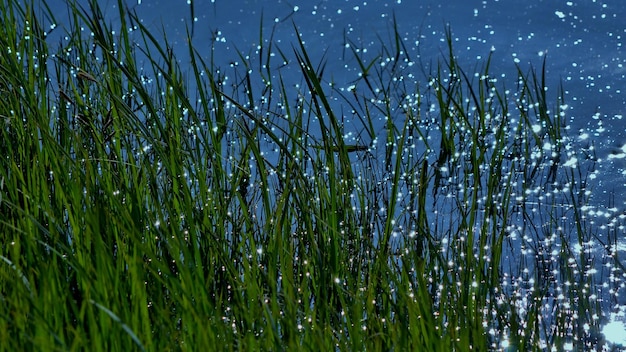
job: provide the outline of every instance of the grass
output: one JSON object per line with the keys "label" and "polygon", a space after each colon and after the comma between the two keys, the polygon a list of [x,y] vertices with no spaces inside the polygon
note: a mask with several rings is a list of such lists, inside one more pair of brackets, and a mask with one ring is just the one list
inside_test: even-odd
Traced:
{"label": "grass", "polygon": [[[7,0],[0,3],[3,22],[17,25],[0,27],[0,114],[2,118],[0,177],[0,338],[3,350],[195,350],[218,347],[222,350],[380,350],[454,351],[584,349],[601,346],[602,299],[592,270],[601,262],[589,248],[598,234],[583,211],[588,201],[587,176],[594,164],[583,160],[567,135],[567,108],[562,91],[551,97],[547,90],[545,69],[519,68],[517,81],[499,82],[490,70],[491,56],[470,72],[462,69],[453,50],[453,32],[447,30],[448,53],[437,66],[420,65],[409,57],[397,25],[392,27],[389,41],[382,39],[377,54],[365,55],[347,38],[353,57],[348,61],[361,71],[346,89],[325,78],[325,61],[314,61],[302,39],[289,48],[266,40],[257,57],[242,52],[233,68],[221,68],[189,46],[184,69],[166,39],[147,30],[132,11],[119,2],[120,25],[113,29],[94,0],[85,8],[70,0],[70,24],[60,30],[66,38],[55,44],[48,37],[53,18],[49,9]],[[301,84],[294,88],[280,72],[294,66]],[[276,50],[282,62],[272,62]],[[345,138],[356,131],[358,139]]]}

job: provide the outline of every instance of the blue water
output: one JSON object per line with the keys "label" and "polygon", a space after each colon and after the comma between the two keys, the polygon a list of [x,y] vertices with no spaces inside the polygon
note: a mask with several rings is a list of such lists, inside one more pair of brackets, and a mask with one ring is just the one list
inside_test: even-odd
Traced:
{"label": "blue water", "polygon": [[[192,8],[195,21],[191,22],[192,6],[183,0],[127,2],[128,3],[137,12],[146,26],[156,33],[164,32],[184,66],[187,47],[187,30],[193,31],[193,44],[204,58],[214,55],[216,65],[227,72],[232,62],[239,62],[238,51],[257,60],[261,44],[267,51],[269,37],[273,32],[273,63],[280,63],[279,48],[293,59],[293,47],[297,45],[294,23],[315,63],[323,59],[327,62],[325,77],[331,77],[339,87],[349,87],[357,73],[350,49],[346,45],[346,39],[362,52],[377,53],[381,39],[391,41],[394,17],[411,59],[429,67],[446,54],[445,29],[449,24],[453,34],[455,50],[462,65],[469,70],[492,54],[491,72],[497,73],[499,81],[515,90],[516,64],[526,71],[531,65],[539,69],[545,58],[548,83],[556,103],[557,86],[562,83],[566,93],[568,133],[574,142],[573,148],[594,146],[598,163],[587,186],[593,191],[588,216],[601,226],[626,213],[626,86],[626,57],[622,43],[626,35],[626,4],[622,0],[590,1],[494,0],[472,1],[459,0],[439,1],[232,1],[195,1]],[[300,74],[296,64],[280,71],[288,82],[291,71],[296,85]],[[101,4],[113,22],[118,12],[115,0],[108,6]],[[47,2],[59,12],[60,23],[63,17],[63,1],[56,0]],[[607,336],[626,333],[618,329],[618,333],[606,331]],[[618,234],[626,236],[624,228],[617,228]],[[264,42],[260,43],[260,29],[262,29]]]}
{"label": "blue water", "polygon": [[[532,65],[540,67],[545,55],[547,62],[548,86],[557,88],[560,81],[564,84],[573,134],[586,132],[595,144],[602,169],[598,181],[599,192],[616,191],[622,207],[626,205],[626,193],[617,187],[626,188],[625,163],[623,158],[608,158],[626,144],[626,88],[623,83],[626,76],[626,57],[622,43],[626,34],[626,5],[620,0],[596,1],[540,1],[488,0],[472,2],[459,0],[443,1],[246,1],[194,1],[193,6],[195,21],[190,20],[192,6],[186,0],[158,1],[127,1],[142,19],[144,24],[157,33],[165,33],[182,62],[186,56],[186,30],[193,27],[193,44],[208,59],[212,42],[216,42],[215,57],[217,65],[226,68],[234,61],[238,61],[238,51],[255,58],[258,54],[259,30],[263,27],[265,46],[273,29],[275,45],[290,56],[296,42],[294,22],[315,62],[326,58],[327,70],[339,84],[354,79],[354,73],[345,68],[347,57],[352,57],[345,45],[347,38],[363,50],[377,48],[379,37],[389,39],[394,16],[411,58],[427,63],[440,58],[446,52],[444,26],[450,25],[454,35],[456,51],[463,66],[470,68],[493,51],[492,71],[505,74],[502,80],[514,88],[515,64],[525,70]],[[63,22],[64,0],[54,0],[47,3],[59,12],[59,22]],[[101,5],[113,20],[118,12],[115,1],[108,1],[109,5]]]}
{"label": "blue water", "polygon": [[[350,54],[345,47],[346,37],[361,49],[376,48],[379,42],[378,36],[388,40],[394,16],[412,59],[428,63],[439,58],[445,51],[445,25],[450,25],[455,39],[455,47],[463,66],[470,68],[493,51],[492,71],[505,74],[501,80],[514,89],[515,64],[525,70],[532,65],[538,68],[546,57],[548,85],[556,90],[560,81],[565,87],[571,136],[581,135],[582,141],[594,144],[599,160],[594,194],[601,200],[614,193],[618,208],[626,210],[626,159],[620,156],[621,147],[626,143],[626,89],[624,82],[626,71],[626,57],[622,43],[626,34],[626,5],[620,0],[598,1],[505,1],[487,0],[479,2],[459,1],[321,1],[317,2],[255,1],[195,1],[194,6],[193,41],[197,48],[207,56],[211,41],[216,40],[216,61],[224,67],[237,58],[237,50],[254,57],[258,55],[259,31],[263,17],[264,40],[274,29],[274,39],[280,49],[289,54],[296,40],[293,26],[295,22],[315,63],[323,57],[327,60],[327,69],[336,81],[347,85],[355,75],[344,67]],[[163,27],[169,38],[184,54],[187,28],[190,24],[191,6],[184,1],[143,1],[135,7],[146,24],[161,32]]]}

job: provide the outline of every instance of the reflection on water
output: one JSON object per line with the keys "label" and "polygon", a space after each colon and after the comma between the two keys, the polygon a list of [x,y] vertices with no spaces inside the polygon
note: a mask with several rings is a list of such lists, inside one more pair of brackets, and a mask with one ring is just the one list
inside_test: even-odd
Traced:
{"label": "reflection on water", "polygon": [[626,327],[624,323],[624,309],[626,309],[626,306],[621,306],[619,313],[611,313],[609,322],[602,328],[602,333],[607,341],[613,344],[617,345],[626,346]]}

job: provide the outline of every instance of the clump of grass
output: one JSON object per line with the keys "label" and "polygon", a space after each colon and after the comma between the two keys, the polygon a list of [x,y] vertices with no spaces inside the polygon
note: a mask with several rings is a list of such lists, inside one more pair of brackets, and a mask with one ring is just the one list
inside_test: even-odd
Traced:
{"label": "clump of grass", "polygon": [[[324,77],[324,63],[313,62],[302,39],[291,48],[266,47],[261,71],[242,53],[230,76],[189,45],[189,67],[181,68],[169,43],[146,29],[135,14],[118,1],[120,25],[113,31],[94,0],[85,9],[70,1],[71,20],[57,49],[46,37],[46,24],[55,22],[49,9],[7,0],[0,5],[4,23],[17,23],[1,29],[0,79],[2,127],[0,181],[1,290],[0,338],[5,349],[169,350],[220,346],[223,350],[401,350],[456,351],[505,349],[508,344],[518,350],[592,346],[601,313],[599,302],[588,294],[596,285],[589,272],[593,258],[587,249],[593,234],[581,211],[588,195],[584,186],[586,164],[577,162],[564,128],[566,108],[562,91],[551,109],[543,71],[519,69],[516,91],[510,91],[490,73],[490,57],[472,74],[463,70],[455,58],[451,31],[447,32],[449,56],[437,67],[417,69],[394,25],[390,45],[383,43],[372,59],[353,49],[353,62],[362,72],[349,87],[332,86]],[[285,65],[297,66],[301,75],[301,89],[291,88],[280,73]],[[345,140],[350,128],[360,131],[360,141]],[[272,49],[277,50],[285,63],[272,63]]]}

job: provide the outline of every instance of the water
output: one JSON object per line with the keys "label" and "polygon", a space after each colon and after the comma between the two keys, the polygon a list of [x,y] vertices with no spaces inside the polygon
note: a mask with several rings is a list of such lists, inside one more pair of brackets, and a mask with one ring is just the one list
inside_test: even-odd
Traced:
{"label": "water", "polygon": [[[547,86],[557,88],[562,81],[568,106],[569,134],[573,139],[573,148],[593,148],[596,167],[588,181],[593,195],[585,214],[602,229],[614,227],[617,234],[625,234],[620,222],[626,214],[626,151],[625,120],[626,94],[623,84],[626,72],[626,58],[622,45],[626,32],[623,20],[626,16],[626,7],[621,0],[591,1],[504,1],[488,0],[472,2],[458,0],[444,1],[321,1],[317,2],[255,1],[196,1],[193,6],[194,22],[191,26],[192,6],[185,1],[144,1],[131,4],[148,27],[157,33],[164,31],[184,65],[187,28],[193,29],[193,43],[203,57],[209,57],[212,42],[217,66],[227,70],[231,64],[239,61],[238,52],[257,58],[261,53],[259,45],[267,49],[269,35],[273,32],[275,62],[281,61],[278,48],[292,57],[292,47],[297,45],[294,22],[315,62],[326,59],[326,76],[332,76],[339,87],[349,87],[357,72],[346,44],[347,38],[360,52],[375,51],[381,39],[390,39],[390,30],[395,18],[410,57],[428,67],[446,53],[445,25],[449,24],[454,36],[454,45],[462,66],[470,69],[493,52],[491,72],[501,73],[499,80],[514,89],[517,64],[525,71],[530,65],[540,67],[546,57]],[[624,309],[617,289],[615,295],[615,305],[606,307],[609,320],[603,332],[607,340],[622,343],[617,339],[624,335],[622,320]],[[298,84],[299,70],[294,65],[281,71],[286,80],[293,71],[292,84]],[[626,253],[626,243],[619,242],[616,249],[618,254]],[[355,132],[347,143],[362,143]],[[114,3],[107,7],[111,16],[117,15]],[[50,1],[51,7],[62,9],[62,2]],[[264,42],[260,43],[259,31],[262,27]]]}
{"label": "water", "polygon": [[[580,140],[594,145],[598,159],[598,168],[594,195],[601,200],[614,193],[618,209],[626,209],[626,162],[621,149],[626,144],[624,111],[626,106],[626,93],[622,84],[626,73],[626,56],[621,45],[626,33],[622,19],[626,16],[626,6],[620,0],[604,1],[484,1],[477,3],[458,1],[348,1],[294,2],[235,1],[195,2],[194,43],[201,53],[213,39],[217,41],[217,59],[224,67],[237,58],[237,49],[254,57],[257,53],[262,15],[265,40],[274,27],[274,38],[280,49],[289,53],[296,40],[293,27],[295,22],[315,62],[324,56],[328,63],[327,71],[339,82],[353,78],[344,66],[346,62],[346,36],[363,51],[379,43],[378,37],[388,35],[394,15],[411,57],[426,63],[436,60],[445,49],[444,36],[445,23],[451,25],[462,66],[470,68],[494,49],[493,72],[504,73],[512,87],[516,64],[525,69],[531,64],[538,68],[546,56],[548,85],[556,89],[562,80],[566,91],[572,135],[580,134]],[[162,26],[175,45],[179,43],[184,54],[185,31],[191,11],[184,1],[161,2],[143,1],[135,7],[146,23],[160,31]]]}

